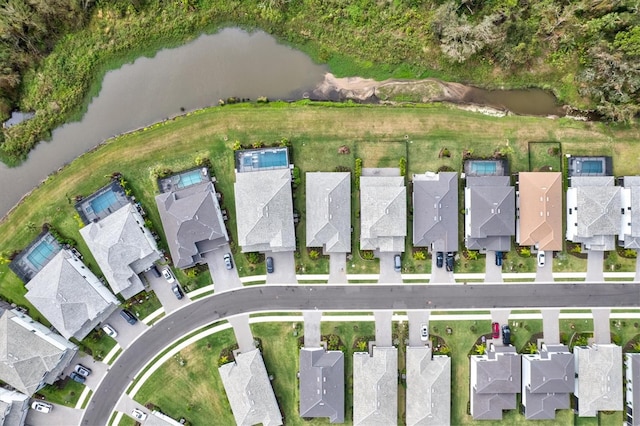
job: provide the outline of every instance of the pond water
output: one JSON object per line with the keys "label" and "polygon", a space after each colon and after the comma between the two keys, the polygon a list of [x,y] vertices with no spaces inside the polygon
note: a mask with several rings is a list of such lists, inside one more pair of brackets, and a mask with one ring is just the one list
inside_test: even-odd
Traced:
{"label": "pond water", "polygon": [[[101,92],[93,99],[81,121],[66,124],[54,130],[50,141],[38,145],[30,154],[28,160],[18,167],[9,168],[0,162],[0,181],[5,183],[0,192],[0,216],[4,216],[23,196],[51,173],[110,137],[192,110],[217,104],[218,100],[233,97],[254,99],[261,95],[273,99],[299,100],[319,85],[328,69],[324,66],[315,64],[304,53],[279,44],[269,35],[260,31],[250,33],[237,28],[227,28],[213,35],[204,35],[183,46],[159,51],[153,58],[142,57],[104,75]],[[508,109],[519,114],[546,115],[562,115],[552,94],[541,90],[490,91],[472,88],[462,101]]]}

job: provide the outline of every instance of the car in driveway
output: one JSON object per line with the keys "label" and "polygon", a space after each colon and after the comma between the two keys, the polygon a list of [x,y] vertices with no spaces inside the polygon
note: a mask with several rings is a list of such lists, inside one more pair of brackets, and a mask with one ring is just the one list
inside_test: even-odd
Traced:
{"label": "car in driveway", "polygon": [[31,408],[36,411],[43,413],[48,413],[53,409],[53,405],[47,402],[41,401],[35,401],[31,404]]}
{"label": "car in driveway", "polygon": [[75,371],[70,374],[70,378],[74,381],[79,383],[83,383],[86,381],[86,377],[77,373]]}
{"label": "car in driveway", "polygon": [[143,421],[146,420],[147,416],[148,415],[141,410],[137,408],[134,408],[131,413],[132,417],[137,420],[139,421]]}
{"label": "car in driveway", "polygon": [[492,325],[492,338],[496,339],[500,337],[500,327],[498,322],[493,322]]}
{"label": "car in driveway", "polygon": [[501,251],[496,251],[495,254],[495,264],[496,266],[501,267],[503,262],[503,252]]}
{"label": "car in driveway", "polygon": [[426,323],[422,323],[420,329],[420,335],[421,341],[428,341],[429,335],[428,325]]}
{"label": "car in driveway", "polygon": [[178,284],[174,284],[172,287],[172,291],[178,300],[180,300],[182,299],[184,295],[182,290]]}
{"label": "car in driveway", "polygon": [[274,262],[272,257],[267,257],[266,260],[266,265],[267,273],[273,273],[274,271]]}
{"label": "car in driveway", "polygon": [[120,311],[120,313],[121,317],[125,319],[129,324],[133,325],[138,321],[136,317],[129,311],[125,309],[124,309]]}
{"label": "car in driveway", "polygon": [[174,276],[173,275],[169,268],[167,267],[162,270],[162,274],[163,276],[169,284],[173,283],[175,280]]}
{"label": "car in driveway", "polygon": [[113,338],[117,337],[118,333],[117,332],[113,327],[108,324],[104,324],[102,327],[102,331],[103,330],[105,334]]}
{"label": "car in driveway", "polygon": [[233,265],[232,258],[230,253],[226,253],[223,258],[224,258],[224,261],[226,269],[229,270],[233,269]]}
{"label": "car in driveway", "polygon": [[439,251],[439,252],[436,253],[436,265],[438,268],[442,268],[443,267],[444,257],[444,253]]}
{"label": "car in driveway", "polygon": [[508,325],[507,324],[503,324],[505,325],[502,325],[502,340],[504,345],[506,346],[510,345],[510,329]]}
{"label": "car in driveway", "polygon": [[545,263],[545,252],[543,251],[539,251],[537,255],[537,261],[538,267],[544,267]]}
{"label": "car in driveway", "polygon": [[454,252],[448,252],[446,258],[446,270],[449,272],[453,272],[454,264]]}
{"label": "car in driveway", "polygon": [[75,372],[85,377],[89,376],[92,372],[92,370],[87,367],[86,367],[81,364],[77,364],[74,369]]}
{"label": "car in driveway", "polygon": [[397,272],[401,272],[401,256],[397,254],[394,257],[394,271]]}

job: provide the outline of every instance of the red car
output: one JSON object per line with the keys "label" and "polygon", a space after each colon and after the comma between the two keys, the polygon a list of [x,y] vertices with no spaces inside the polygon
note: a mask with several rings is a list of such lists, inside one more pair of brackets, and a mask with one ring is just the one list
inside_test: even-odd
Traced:
{"label": "red car", "polygon": [[496,339],[500,337],[500,327],[498,322],[494,322],[493,324],[492,322],[493,338]]}

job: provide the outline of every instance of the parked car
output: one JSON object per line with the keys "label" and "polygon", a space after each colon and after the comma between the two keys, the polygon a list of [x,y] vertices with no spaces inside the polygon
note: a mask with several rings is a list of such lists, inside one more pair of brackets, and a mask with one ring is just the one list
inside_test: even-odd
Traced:
{"label": "parked car", "polygon": [[162,270],[162,274],[168,283],[172,283],[176,280],[168,267]]}
{"label": "parked car", "polygon": [[492,325],[492,329],[493,333],[492,337],[495,339],[499,338],[500,336],[500,327],[498,322],[493,322]]}
{"label": "parked car", "polygon": [[267,257],[266,260],[266,265],[267,273],[273,273],[274,271],[274,265],[273,258],[271,257]]}
{"label": "parked car", "polygon": [[229,270],[233,269],[233,267],[232,258],[230,253],[226,253],[224,256],[224,260],[226,269]]}
{"label": "parked car", "polygon": [[429,335],[428,325],[426,323],[422,323],[420,329],[420,333],[421,341],[428,341]]}
{"label": "parked car", "polygon": [[452,272],[454,267],[454,252],[448,252],[446,258],[446,270],[450,272]]}
{"label": "parked car", "polygon": [[539,251],[537,255],[537,261],[538,267],[543,267],[545,264],[545,252],[543,251]]}
{"label": "parked car", "polygon": [[442,252],[437,252],[436,255],[436,265],[438,268],[442,268],[443,266],[444,257],[444,253]]}
{"label": "parked car", "polygon": [[401,272],[401,256],[397,254],[397,255],[394,256],[394,271],[397,272]]}
{"label": "parked car", "polygon": [[31,406],[32,409],[42,413],[48,413],[53,409],[53,405],[47,402],[41,401],[34,401]]}
{"label": "parked car", "polygon": [[70,374],[70,378],[74,381],[80,383],[84,383],[86,380],[87,379],[83,376],[75,372],[73,372]]}
{"label": "parked car", "polygon": [[132,416],[137,420],[142,421],[146,420],[147,416],[148,415],[141,410],[137,408],[136,408],[132,410]]}
{"label": "parked car", "polygon": [[118,334],[116,330],[108,324],[104,324],[102,327],[102,330],[109,336],[113,338],[117,337]]}
{"label": "parked car", "polygon": [[501,267],[503,262],[503,252],[501,251],[496,251],[495,254],[495,265]]}
{"label": "parked car", "polygon": [[160,278],[162,275],[160,271],[157,266],[157,265],[154,264],[150,269],[150,270],[153,274],[154,275],[158,278]]}
{"label": "parked car", "polygon": [[177,284],[176,284],[172,286],[172,290],[177,299],[179,300],[183,298],[183,292],[179,285]]}
{"label": "parked car", "polygon": [[129,311],[125,309],[124,309],[120,311],[121,318],[122,316],[129,324],[133,325],[137,322],[137,318]]}
{"label": "parked car", "polygon": [[507,324],[503,324],[505,325],[502,325],[502,340],[504,345],[510,345],[510,329],[508,325]]}
{"label": "parked car", "polygon": [[77,364],[74,369],[75,372],[85,377],[89,376],[92,372],[92,370],[80,364]]}

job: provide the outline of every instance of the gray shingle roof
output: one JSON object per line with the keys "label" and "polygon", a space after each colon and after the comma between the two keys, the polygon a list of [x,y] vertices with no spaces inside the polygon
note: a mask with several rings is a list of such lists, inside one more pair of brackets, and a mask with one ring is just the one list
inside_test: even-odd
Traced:
{"label": "gray shingle roof", "polygon": [[624,176],[624,186],[622,200],[622,207],[624,212],[623,221],[623,230],[619,238],[623,241],[622,245],[626,248],[640,249],[640,176]]}
{"label": "gray shingle roof", "polygon": [[202,255],[217,248],[226,243],[229,239],[216,195],[214,186],[212,182],[206,182],[173,192],[163,193],[155,197],[172,259],[176,267],[184,269],[204,261]]}
{"label": "gray shingle roof", "polygon": [[458,175],[454,172],[443,172],[436,174],[413,175],[413,245],[420,247],[432,247],[433,251],[458,251]]}
{"label": "gray shingle roof", "polygon": [[465,220],[465,242],[468,249],[507,251],[511,248],[511,236],[515,235],[515,190],[510,184],[510,176],[483,176],[481,177],[468,177],[465,190],[465,207],[466,211]]}
{"label": "gray shingle roof", "polygon": [[383,252],[403,252],[406,233],[406,189],[403,176],[360,176],[361,207],[361,225],[360,248],[364,250],[379,250]]}
{"label": "gray shingle roof", "polygon": [[150,268],[154,262],[162,258],[152,235],[144,225],[144,221],[133,204],[128,204],[98,222],[90,224],[79,230],[81,234],[108,282],[114,293],[120,293],[126,300],[143,290],[144,286],[138,274]]}
{"label": "gray shingle roof", "polygon": [[295,251],[295,237],[293,219],[293,210],[291,184],[291,173],[289,169],[270,170],[236,174],[236,182],[234,186],[237,221],[238,242],[243,252],[266,251]]}
{"label": "gray shingle roof", "polygon": [[344,396],[344,354],[340,351],[327,351],[322,348],[308,349],[303,347],[300,352],[300,417],[307,418],[328,417],[331,423],[344,423]]}
{"label": "gray shingle roof", "polygon": [[315,172],[306,174],[306,247],[324,247],[326,253],[345,253],[351,251],[351,187],[350,172],[336,173]]}
{"label": "gray shingle roof", "polygon": [[502,410],[516,408],[516,395],[521,389],[521,356],[515,352],[514,347],[498,347],[493,351],[489,351],[486,355],[470,357],[470,377],[471,413],[474,419],[502,419]]}
{"label": "gray shingle roof", "polygon": [[11,391],[0,387],[0,425],[5,426],[24,426],[29,407],[29,397],[26,395],[16,391]]}
{"label": "gray shingle roof", "polygon": [[555,410],[569,408],[569,394],[573,393],[575,386],[575,370],[574,357],[565,346],[559,345],[550,347],[543,346],[539,354],[531,355],[523,355],[522,364],[523,376],[522,381],[523,403],[525,407],[525,418],[530,419],[555,419]]}
{"label": "gray shingle roof", "polygon": [[258,349],[235,355],[235,361],[221,366],[219,371],[237,425],[252,425],[261,423],[266,426],[273,426],[282,425],[282,418],[261,353]]}
{"label": "gray shingle roof", "polygon": [[0,379],[26,395],[32,395],[47,383],[52,384],[70,362],[77,351],[77,347],[41,324],[34,321],[29,317],[16,311],[4,311],[0,316]]}
{"label": "gray shingle roof", "polygon": [[25,296],[38,311],[67,339],[74,337],[81,340],[95,327],[117,309],[119,302],[111,292],[101,284],[97,277],[76,257],[69,250],[61,250],[26,286],[28,292]]}
{"label": "gray shingle roof", "polygon": [[627,411],[632,410],[632,417],[633,415],[631,426],[640,426],[640,353],[625,353],[626,375],[626,401]]}
{"label": "gray shingle roof", "polygon": [[598,411],[619,411],[623,409],[622,380],[622,348],[614,344],[600,345],[594,345],[590,347],[574,347],[574,353],[578,370],[575,395],[578,399],[579,417],[595,417]]}
{"label": "gray shingle roof", "polygon": [[406,423],[410,426],[416,425],[425,426],[444,426],[450,424],[451,397],[451,359],[446,356],[440,356],[432,357],[432,350],[427,347],[406,347],[406,354]]}
{"label": "gray shingle roof", "polygon": [[353,426],[364,425],[374,425],[389,426],[397,424],[397,351],[396,347],[386,348],[373,347],[373,357],[367,352],[355,352],[353,356]]}

